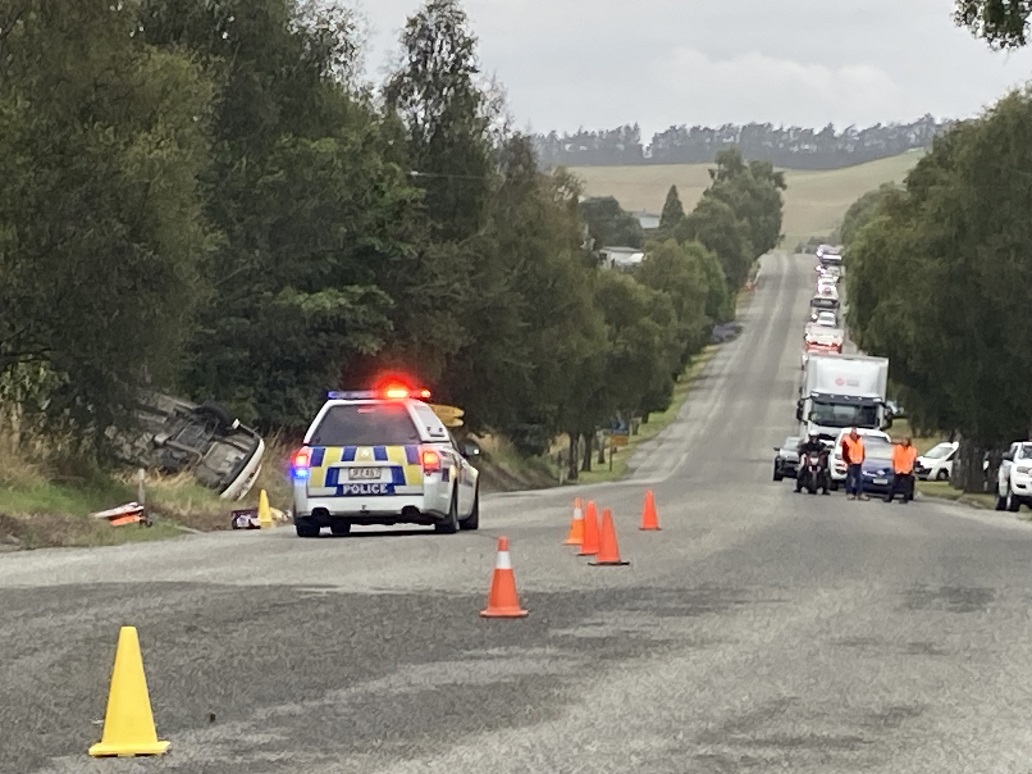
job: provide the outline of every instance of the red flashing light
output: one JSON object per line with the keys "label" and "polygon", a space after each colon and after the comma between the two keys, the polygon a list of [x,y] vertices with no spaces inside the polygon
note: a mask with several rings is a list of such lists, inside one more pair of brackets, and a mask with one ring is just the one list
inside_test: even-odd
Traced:
{"label": "red flashing light", "polygon": [[391,400],[401,400],[409,398],[417,398],[425,400],[430,397],[430,390],[425,388],[417,389],[412,388],[404,381],[400,379],[391,379],[380,384],[376,392],[384,398]]}
{"label": "red flashing light", "polygon": [[439,452],[429,449],[422,451],[422,466],[425,473],[434,472],[439,472],[441,469],[441,458]]}
{"label": "red flashing light", "polygon": [[292,462],[292,466],[296,469],[307,469],[310,465],[310,451],[303,449],[295,453]]}

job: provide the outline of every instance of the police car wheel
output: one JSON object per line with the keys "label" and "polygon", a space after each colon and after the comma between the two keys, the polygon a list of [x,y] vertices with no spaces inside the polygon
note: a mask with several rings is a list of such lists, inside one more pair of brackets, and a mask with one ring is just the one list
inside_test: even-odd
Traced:
{"label": "police car wheel", "polygon": [[341,537],[349,535],[351,530],[351,522],[337,522],[330,525],[331,534],[337,537]]}
{"label": "police car wheel", "polygon": [[479,486],[476,487],[473,506],[470,514],[466,519],[459,522],[460,529],[465,530],[477,530],[479,526]]}
{"label": "police car wheel", "polygon": [[441,534],[453,534],[459,531],[458,509],[457,506],[457,493],[453,493],[448,514],[444,521],[435,524],[435,531]]}
{"label": "police car wheel", "polygon": [[298,537],[307,538],[316,538],[320,536],[321,529],[319,525],[307,522],[295,522],[296,533]]}

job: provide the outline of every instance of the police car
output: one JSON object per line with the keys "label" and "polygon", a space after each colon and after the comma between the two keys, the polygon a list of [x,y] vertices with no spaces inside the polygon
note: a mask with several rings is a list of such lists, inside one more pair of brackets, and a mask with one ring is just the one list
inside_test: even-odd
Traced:
{"label": "police car", "polygon": [[433,525],[437,532],[451,534],[461,530],[476,530],[479,525],[479,471],[467,460],[481,451],[474,443],[460,445],[427,400],[430,392],[393,384],[371,391],[332,392],[305,434],[303,445],[292,458],[293,517],[298,537],[318,537],[325,526],[335,535],[347,535],[353,525],[379,525],[410,524]]}

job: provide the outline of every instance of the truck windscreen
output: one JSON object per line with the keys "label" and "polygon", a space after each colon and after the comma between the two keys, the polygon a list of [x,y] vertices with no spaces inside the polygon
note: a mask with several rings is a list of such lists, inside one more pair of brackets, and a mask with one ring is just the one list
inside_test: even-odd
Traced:
{"label": "truck windscreen", "polygon": [[853,403],[840,403],[815,399],[812,403],[812,410],[809,418],[811,422],[823,427],[845,428],[846,427],[875,428],[879,427],[879,407],[875,405],[861,405]]}

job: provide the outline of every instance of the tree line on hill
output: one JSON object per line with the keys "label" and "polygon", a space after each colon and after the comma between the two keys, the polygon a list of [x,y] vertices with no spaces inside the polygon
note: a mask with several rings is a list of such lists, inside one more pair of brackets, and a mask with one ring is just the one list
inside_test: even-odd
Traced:
{"label": "tree line on hill", "polygon": [[[1032,223],[1026,215],[1032,207],[1032,132],[1032,89],[1026,88],[1008,94],[977,119],[959,123],[937,139],[900,186],[886,185],[861,197],[846,214],[841,229],[845,251],[850,304],[848,320],[852,336],[863,351],[890,358],[892,376],[916,428],[956,432],[962,441],[959,485],[970,491],[982,491],[986,484],[981,461],[988,452],[992,482],[1001,446],[1032,435],[1032,323],[1027,312],[1032,301]],[[1012,17],[990,15],[970,25],[987,39],[1016,41]]]}
{"label": "tree line on hill", "polygon": [[929,146],[933,139],[951,126],[952,121],[937,121],[930,114],[908,124],[882,124],[860,129],[852,125],[837,133],[832,123],[819,130],[810,128],[777,126],[769,123],[731,124],[715,127],[679,125],[655,134],[647,146],[643,144],[640,128],[637,124],[596,131],[582,129],[572,134],[552,132],[534,137],[535,146],[544,167],[709,163],[721,149],[736,147],[749,159],[768,161],[779,167],[795,169],[836,169],[892,156]]}
{"label": "tree line on hill", "polygon": [[624,211],[583,202],[578,180],[561,170],[543,174],[531,138],[512,130],[499,92],[479,74],[476,38],[456,0],[426,0],[401,33],[399,66],[380,86],[363,81],[355,18],[340,5],[292,0],[123,0],[19,0],[0,8],[0,276],[6,295],[0,310],[0,404],[6,429],[68,440],[77,455],[105,456],[105,429],[130,422],[128,408],[145,387],[166,390],[199,400],[214,399],[262,429],[300,433],[331,388],[363,388],[383,371],[399,371],[432,388],[435,400],[464,407],[469,430],[503,433],[527,453],[543,452],[557,432],[588,440],[614,416],[665,409],[684,366],[707,344],[713,323],[728,318],[749,265],[780,237],[782,179],[768,166],[725,151],[717,160],[710,189],[690,215],[672,208],[644,263],[628,272],[603,269],[597,251]]}

